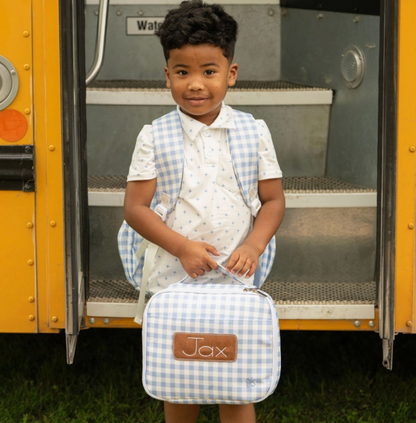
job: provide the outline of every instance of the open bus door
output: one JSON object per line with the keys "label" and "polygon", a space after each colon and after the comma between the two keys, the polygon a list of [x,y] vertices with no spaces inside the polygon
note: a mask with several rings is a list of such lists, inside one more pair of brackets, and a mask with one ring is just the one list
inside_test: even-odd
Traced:
{"label": "open bus door", "polygon": [[383,364],[387,369],[392,369],[393,357],[393,345],[395,334],[394,326],[395,294],[395,236],[396,208],[397,130],[397,84],[398,28],[398,4],[394,1],[381,1],[380,67],[379,123],[379,166],[378,183],[379,187],[378,206],[378,221],[377,238],[378,250],[378,273],[377,277],[379,281],[378,294],[379,322],[379,330],[383,351]]}
{"label": "open bus door", "polygon": [[67,359],[68,364],[73,363],[77,339],[80,329],[84,325],[85,295],[88,278],[89,244],[88,219],[86,134],[86,109],[85,104],[86,89],[84,23],[84,0],[60,0],[62,94],[62,118],[64,173],[65,244],[66,292],[66,322],[65,327],[66,337]]}

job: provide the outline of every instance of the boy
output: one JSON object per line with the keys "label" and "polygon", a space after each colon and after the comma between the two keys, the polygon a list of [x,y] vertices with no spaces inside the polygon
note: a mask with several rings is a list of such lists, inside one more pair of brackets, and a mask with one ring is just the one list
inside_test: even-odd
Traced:
{"label": "boy", "polygon": [[[183,135],[184,162],[181,189],[175,206],[164,222],[149,206],[155,193],[159,170],[155,163],[155,154],[153,125],[146,125],[138,137],[129,173],[124,206],[126,222],[136,231],[158,247],[148,282],[149,290],[156,292],[188,275],[192,278],[202,278],[207,272],[210,278],[221,277],[217,263],[226,263],[227,270],[244,278],[251,284],[261,256],[283,219],[285,204],[281,181],[282,174],[278,165],[269,131],[262,120],[253,121],[259,137],[258,160],[258,195],[262,205],[253,224],[252,212],[242,196],[230,152],[229,134],[236,130],[237,112],[222,103],[228,87],[234,85],[237,77],[238,65],[232,62],[237,34],[237,22],[218,5],[208,5],[199,0],[191,0],[170,11],[156,35],[160,38],[166,60],[166,83],[176,103]],[[219,406],[221,423],[255,423],[254,405],[223,405]],[[166,423],[194,423],[198,420],[199,406],[164,403]]]}

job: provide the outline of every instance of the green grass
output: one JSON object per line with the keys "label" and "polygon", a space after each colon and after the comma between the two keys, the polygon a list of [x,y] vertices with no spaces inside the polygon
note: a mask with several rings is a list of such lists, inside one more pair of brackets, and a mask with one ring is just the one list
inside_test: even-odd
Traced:
{"label": "green grass", "polygon": [[[163,422],[162,404],[145,394],[141,384],[140,330],[95,329],[82,332],[79,338],[75,362],[71,367],[65,364],[65,335],[26,335],[0,334],[0,423],[36,422],[53,423],[77,422],[82,423],[128,423],[139,422],[152,423]],[[283,422],[325,422],[416,422],[416,336],[398,336],[395,342],[394,367],[392,373],[382,367],[381,341],[376,333],[297,332],[282,332],[282,376],[276,392],[263,402],[255,405],[259,423]],[[216,406],[204,406],[198,422],[218,422]]]}

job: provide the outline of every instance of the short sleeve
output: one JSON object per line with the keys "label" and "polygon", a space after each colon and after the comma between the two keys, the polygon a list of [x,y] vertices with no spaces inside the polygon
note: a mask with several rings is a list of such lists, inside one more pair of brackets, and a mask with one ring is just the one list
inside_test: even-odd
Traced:
{"label": "short sleeve", "polygon": [[259,136],[259,175],[258,179],[262,180],[278,178],[282,178],[282,172],[278,163],[276,155],[274,146],[271,135],[267,125],[263,120],[256,120]]}
{"label": "short sleeve", "polygon": [[139,134],[137,138],[127,179],[127,182],[132,181],[148,180],[156,178],[156,173],[153,138],[152,125],[145,125]]}

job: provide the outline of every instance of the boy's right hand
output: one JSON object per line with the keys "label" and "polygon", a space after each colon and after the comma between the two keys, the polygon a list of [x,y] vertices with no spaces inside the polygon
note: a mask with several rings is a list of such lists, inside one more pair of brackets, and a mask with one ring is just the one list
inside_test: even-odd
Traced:
{"label": "boy's right hand", "polygon": [[194,279],[205,274],[205,272],[218,269],[218,265],[216,262],[210,255],[211,254],[215,256],[221,256],[214,246],[204,242],[186,240],[180,247],[177,255],[183,267],[189,276]]}

